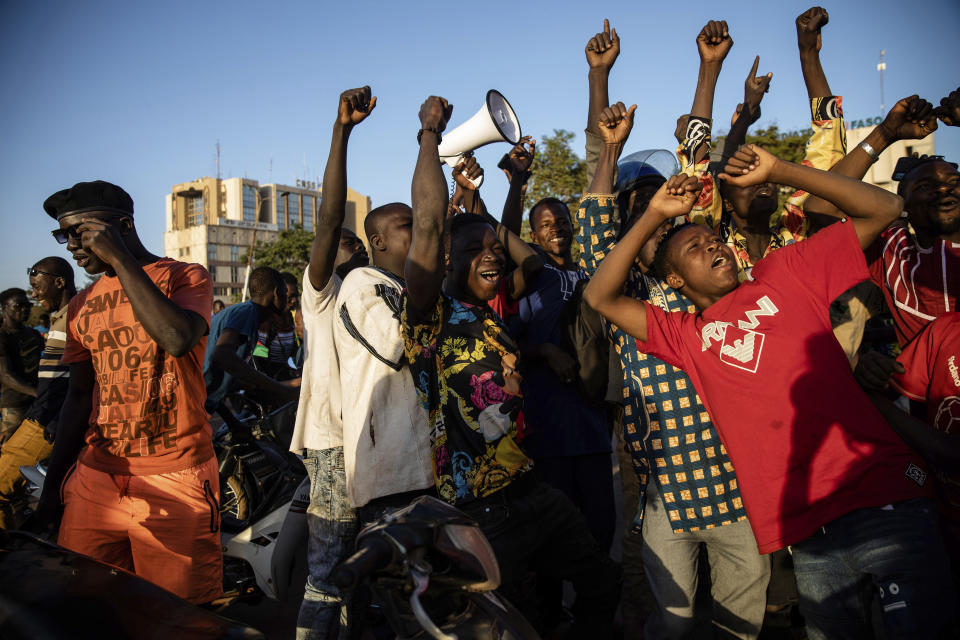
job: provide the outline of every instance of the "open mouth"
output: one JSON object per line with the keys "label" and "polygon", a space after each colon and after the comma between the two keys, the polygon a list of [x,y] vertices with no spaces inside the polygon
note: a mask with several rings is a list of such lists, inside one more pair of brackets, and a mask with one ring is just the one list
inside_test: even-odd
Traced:
{"label": "open mouth", "polygon": [[493,270],[487,270],[479,272],[480,277],[485,281],[492,283],[498,282],[501,276],[501,269],[495,269]]}
{"label": "open mouth", "polygon": [[760,186],[755,193],[756,197],[766,198],[770,197],[774,195],[775,191],[772,185],[766,184]]}
{"label": "open mouth", "polygon": [[719,269],[727,266],[731,264],[731,261],[726,256],[722,254],[718,254],[713,260],[711,264],[711,269]]}
{"label": "open mouth", "polygon": [[75,255],[74,258],[80,268],[83,268],[89,264],[90,260],[90,256],[84,255]]}

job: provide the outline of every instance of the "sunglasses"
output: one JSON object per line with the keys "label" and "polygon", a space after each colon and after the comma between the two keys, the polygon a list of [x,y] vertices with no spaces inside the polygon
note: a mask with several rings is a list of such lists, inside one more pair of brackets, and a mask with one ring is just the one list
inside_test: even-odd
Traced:
{"label": "sunglasses", "polygon": [[35,268],[28,268],[27,273],[30,278],[35,277],[41,274],[47,275],[53,277],[60,277],[59,275],[54,273],[48,272]]}
{"label": "sunglasses", "polygon": [[[82,222],[66,228],[59,228],[51,231],[51,234],[59,244],[66,244],[70,238],[78,238],[82,235],[79,229],[85,222]],[[97,218],[98,221],[103,222],[111,222],[118,219],[122,219],[129,216],[112,216],[105,218]]]}

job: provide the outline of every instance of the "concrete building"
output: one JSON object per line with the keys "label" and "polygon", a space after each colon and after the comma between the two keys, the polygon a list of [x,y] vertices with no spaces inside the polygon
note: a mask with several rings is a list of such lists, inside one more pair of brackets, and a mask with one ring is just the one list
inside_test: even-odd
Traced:
{"label": "concrete building", "polygon": [[[214,280],[214,298],[229,304],[243,290],[246,266],[245,256],[253,244],[268,243],[277,239],[279,231],[299,226],[310,232],[314,231],[321,195],[315,182],[297,180],[297,186],[270,183],[261,185],[257,181],[244,178],[221,179],[205,177],[173,186],[166,198],[166,230],[164,236],[164,252],[167,257],[201,264],[209,270]],[[367,244],[362,223],[371,206],[370,198],[348,188],[345,226],[355,232]]]}
{"label": "concrete building", "polygon": [[[899,183],[891,180],[894,169],[899,158],[916,153],[920,155],[935,155],[935,132],[922,140],[899,141],[891,145],[881,153],[879,159],[868,170],[863,180],[868,183],[879,186],[891,192],[896,192]],[[873,125],[847,129],[847,151],[852,151],[874,129]],[[876,118],[878,125],[880,119]]]}

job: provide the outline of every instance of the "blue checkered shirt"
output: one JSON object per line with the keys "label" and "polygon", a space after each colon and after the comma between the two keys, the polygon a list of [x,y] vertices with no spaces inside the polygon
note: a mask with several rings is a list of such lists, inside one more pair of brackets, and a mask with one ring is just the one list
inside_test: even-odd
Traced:
{"label": "blue checkered shirt", "polygon": [[[723,526],[746,518],[735,472],[717,432],[689,377],[680,369],[639,351],[635,339],[612,323],[607,323],[608,336],[619,356],[623,372],[624,434],[640,484],[640,501],[634,530],[639,532],[644,510],[646,484],[651,473],[655,473],[663,500],[674,532],[695,531]],[[576,240],[581,245],[580,264],[591,277],[600,263],[616,244],[616,226],[613,214],[616,203],[614,195],[586,194],[580,204]],[[696,311],[692,303],[665,283],[648,277],[633,268],[626,284],[626,293],[669,311]]]}

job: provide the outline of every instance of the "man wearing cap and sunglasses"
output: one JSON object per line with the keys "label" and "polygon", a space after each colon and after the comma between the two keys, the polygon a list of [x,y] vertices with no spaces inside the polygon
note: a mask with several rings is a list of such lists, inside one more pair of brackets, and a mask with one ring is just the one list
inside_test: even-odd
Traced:
{"label": "man wearing cap and sunglasses", "polygon": [[23,416],[22,420],[0,449],[0,529],[15,528],[13,504],[23,491],[26,483],[19,466],[32,466],[50,456],[57,418],[64,401],[69,382],[69,367],[61,363],[66,337],[66,314],[69,301],[76,293],[73,268],[64,258],[51,256],[39,261],[27,271],[33,297],[50,316],[51,323],[39,356],[38,377],[36,388],[36,397]]}
{"label": "man wearing cap and sunglasses", "polygon": [[54,525],[64,504],[58,542],[68,548],[130,571],[194,603],[210,602],[222,593],[222,556],[219,543],[218,473],[207,416],[202,368],[212,302],[212,280],[203,267],[153,255],[142,244],[134,228],[132,198],[118,186],[100,181],[79,183],[49,197],[43,207],[60,225],[53,233],[86,273],[103,275],[70,301],[67,317],[66,344],[62,362],[70,365],[70,381],[39,510],[42,519]]}

